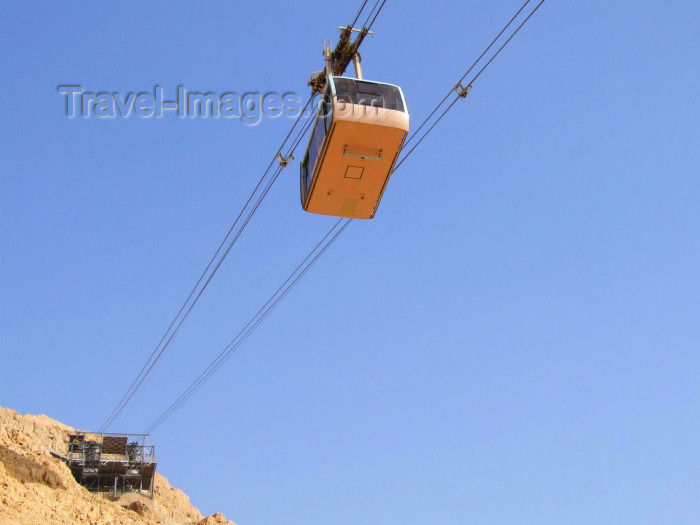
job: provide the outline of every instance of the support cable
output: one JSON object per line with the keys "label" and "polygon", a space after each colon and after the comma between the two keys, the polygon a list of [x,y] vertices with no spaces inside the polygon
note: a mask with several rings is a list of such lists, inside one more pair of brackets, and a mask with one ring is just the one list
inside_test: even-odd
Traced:
{"label": "support cable", "polygon": [[[499,39],[507,29],[520,14],[529,3],[532,0],[526,0],[522,6],[501,30],[498,34],[484,50],[478,58],[474,62],[460,79],[458,83],[459,85]],[[408,138],[404,145],[404,149],[408,145],[423,127],[452,94],[452,90],[450,90],[441,101],[433,110],[430,114],[412,134]]]}
{"label": "support cable", "polygon": [[[102,426],[99,432],[104,432],[114,421],[125,408],[163,354],[206,288],[247,225],[283,169],[293,157],[294,151],[315,119],[310,118],[298,133],[286,155],[280,153],[288,141],[302,116],[313,99],[313,95],[307,101],[276,154],[269,164],[235,220],[181,307],[144,365]],[[276,160],[279,164],[255,203],[235,233],[235,229],[249,205],[272,169]],[[354,18],[352,26],[356,23],[368,1],[364,0]],[[383,0],[370,25],[374,23],[386,0]],[[369,16],[371,17],[380,0],[377,1]]]}
{"label": "support cable", "polygon": [[350,25],[350,27],[354,27],[362,12],[367,3],[367,0],[364,0],[357,13],[353,21]]}
{"label": "support cable", "polygon": [[[268,165],[230,228],[174,318],[146,362],[99,431],[104,432],[125,408],[163,354],[206,288],[254,214],[284,166],[280,165],[275,170],[271,180],[258,198],[255,204],[237,230],[236,229],[244,213],[260,189],[275,163],[280,152],[288,141],[302,116],[313,99],[309,98],[281,145],[278,152]],[[296,147],[308,127],[308,122],[297,134],[294,141]],[[287,153],[287,158],[294,152],[292,147]]]}
{"label": "support cable", "polygon": [[405,146],[410,140],[416,136],[418,132],[428,121],[444,103],[450,96],[456,93],[456,97],[447,107],[407,153],[403,155],[395,167],[394,171],[408,158],[415,149],[441,120],[460,98],[465,98],[471,89],[473,84],[513,38],[528,21],[546,0],[541,0],[537,5],[513,32],[469,82],[467,87],[462,86],[462,82],[478,62],[500,37],[506,29],[529,2],[531,0],[527,0],[516,14],[493,41],[489,45],[485,51],[461,78],[457,84],[436,107],[406,142]]}
{"label": "support cable", "polygon": [[[370,30],[375,21],[385,4],[387,0],[382,0],[380,6],[379,4],[379,0],[375,4],[362,27],[366,27],[368,32]],[[368,26],[368,22],[374,11],[377,7],[378,4],[379,8],[374,16]]]}
{"label": "support cable", "polygon": [[[173,403],[143,432],[150,433],[162,424],[204,384],[240,346],[291,290],[296,283],[300,280],[347,227],[352,220],[340,218],[286,280],[238,333],[234,339],[225,348]],[[462,86],[462,82],[479,61],[498,39],[530,0],[528,0],[474,64],[459,81],[455,89],[456,97],[394,168],[392,174],[397,170],[460,98],[465,98],[473,84],[545,1],[541,1],[499,48],[495,53],[470,81],[467,87]],[[451,90],[419,127],[419,131],[452,94]],[[342,226],[339,230],[335,231],[342,221]]]}
{"label": "support cable", "polygon": [[180,395],[159,417],[154,420],[144,433],[150,433],[167,419],[203,385],[241,345],[308,271],[347,227],[352,219],[340,218],[282,284],[278,288],[225,348],[193,382]]}

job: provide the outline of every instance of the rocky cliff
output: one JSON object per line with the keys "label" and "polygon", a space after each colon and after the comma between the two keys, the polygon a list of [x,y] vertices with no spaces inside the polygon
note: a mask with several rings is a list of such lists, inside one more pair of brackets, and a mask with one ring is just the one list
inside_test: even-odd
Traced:
{"label": "rocky cliff", "polygon": [[236,525],[219,513],[206,517],[190,504],[189,498],[181,491],[172,487],[163,476],[156,474],[154,492],[154,498],[138,494],[127,494],[113,500],[89,492],[75,481],[68,467],[60,460],[51,455],[50,450],[66,453],[68,436],[74,429],[42,415],[21,415],[14,411],[0,407],[0,525],[54,525],[79,524],[102,525]]}

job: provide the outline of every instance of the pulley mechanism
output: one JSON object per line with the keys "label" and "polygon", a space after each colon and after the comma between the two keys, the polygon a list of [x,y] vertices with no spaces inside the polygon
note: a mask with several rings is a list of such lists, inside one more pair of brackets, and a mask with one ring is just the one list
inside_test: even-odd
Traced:
{"label": "pulley mechanism", "polygon": [[[367,28],[357,29],[348,26],[337,28],[341,31],[339,39],[335,49],[331,49],[331,44],[329,40],[324,39],[323,46],[323,53],[325,60],[325,70],[314,72],[311,76],[307,84],[312,88],[312,94],[323,92],[326,86],[328,76],[341,76],[352,60],[355,67],[356,78],[362,78],[361,59],[358,50],[362,42],[367,34],[374,35]],[[351,37],[353,32],[357,33],[355,40],[351,42]]]}

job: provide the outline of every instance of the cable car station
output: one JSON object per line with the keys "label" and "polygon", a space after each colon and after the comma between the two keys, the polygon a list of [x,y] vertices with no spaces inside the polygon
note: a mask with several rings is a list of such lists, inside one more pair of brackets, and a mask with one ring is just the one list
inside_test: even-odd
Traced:
{"label": "cable car station", "polygon": [[150,441],[150,436],[146,434],[126,434],[77,432],[69,435],[68,455],[64,456],[53,451],[51,453],[66,463],[77,482],[92,492],[105,493],[113,497],[129,492],[144,492],[153,497],[155,472],[157,464],[153,445]]}

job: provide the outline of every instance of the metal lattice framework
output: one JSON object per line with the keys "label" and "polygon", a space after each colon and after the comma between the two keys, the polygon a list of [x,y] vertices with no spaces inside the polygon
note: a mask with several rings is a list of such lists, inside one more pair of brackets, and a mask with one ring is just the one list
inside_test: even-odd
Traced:
{"label": "metal lattice framework", "polygon": [[139,492],[146,493],[153,497],[154,482],[156,466],[155,447],[152,443],[148,434],[125,434],[79,432],[69,435],[68,456],[53,453],[68,465],[73,475],[78,482],[92,492],[102,492],[114,497],[127,492]]}

